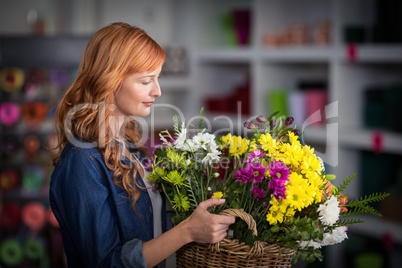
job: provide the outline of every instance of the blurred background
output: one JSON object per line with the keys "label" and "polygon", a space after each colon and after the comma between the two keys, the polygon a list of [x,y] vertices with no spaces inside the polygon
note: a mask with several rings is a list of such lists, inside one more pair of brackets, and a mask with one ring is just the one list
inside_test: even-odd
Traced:
{"label": "blurred background", "polygon": [[[296,127],[304,133],[302,142],[312,145],[325,162],[327,172],[337,174],[336,186],[347,176],[357,173],[357,177],[349,188],[351,197],[369,194],[375,191],[391,192],[391,197],[377,205],[384,218],[365,217],[365,223],[350,227],[348,240],[339,245],[323,249],[325,256],[324,262],[298,263],[302,267],[402,267],[402,108],[402,0],[256,0],[252,1],[230,0],[113,0],[0,0],[0,255],[0,267],[65,267],[61,236],[58,225],[49,209],[48,190],[51,171],[50,155],[44,147],[54,145],[51,122],[57,103],[73,80],[82,54],[91,35],[100,28],[118,20],[141,27],[165,49],[167,57],[160,80],[162,95],[154,105],[152,114],[143,122],[151,138],[160,130],[171,127],[173,115],[177,114],[188,121],[193,119],[203,106],[211,130],[220,135],[229,131],[244,135],[242,126],[244,121],[254,116],[263,115],[279,110],[285,115],[294,117]],[[174,268],[174,260],[168,264]]]}

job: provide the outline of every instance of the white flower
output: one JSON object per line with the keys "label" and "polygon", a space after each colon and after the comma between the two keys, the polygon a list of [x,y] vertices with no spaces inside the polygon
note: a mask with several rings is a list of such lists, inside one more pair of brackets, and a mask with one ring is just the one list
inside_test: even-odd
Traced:
{"label": "white flower", "polygon": [[188,140],[185,140],[183,145],[181,149],[181,150],[189,152],[195,152],[200,149],[199,148],[195,143],[194,145],[194,142],[190,139],[186,139]]}
{"label": "white flower", "polygon": [[322,158],[318,156],[316,156],[319,161],[320,159],[320,164],[322,168],[322,172],[324,173],[325,171],[325,167],[324,162]]}
{"label": "white flower", "polygon": [[327,225],[332,226],[339,218],[340,211],[338,199],[334,196],[331,196],[331,198],[327,200],[324,204],[321,204],[317,210],[318,213],[319,211],[319,218],[321,222],[325,225]]}
{"label": "white flower", "polygon": [[185,125],[183,121],[181,128],[181,131],[178,136],[174,143],[174,146],[176,149],[183,150],[187,136],[187,128],[186,130]]}
{"label": "white flower", "polygon": [[207,153],[207,155],[202,159],[202,163],[205,164],[212,165],[210,164],[215,163],[219,162],[220,158],[220,156],[218,156],[222,153],[218,152],[214,152],[212,153]]}
{"label": "white flower", "polygon": [[321,248],[322,245],[320,241],[308,240],[310,241],[303,240],[305,241],[300,241],[299,243],[301,248],[304,249],[308,248],[309,247],[314,247],[312,248],[317,249]]}
{"label": "white flower", "polygon": [[209,150],[216,146],[215,140],[215,136],[211,134],[207,133],[201,133],[203,132],[199,133],[195,136],[194,136],[192,140],[195,145],[207,151],[211,151]]}
{"label": "white flower", "polygon": [[339,226],[341,227],[337,227],[331,231],[333,232],[331,233],[324,233],[324,237],[322,243],[323,247],[324,246],[332,245],[340,243],[344,240],[348,238],[347,233],[347,227],[345,226]]}
{"label": "white flower", "polygon": [[314,247],[314,249],[318,249],[322,247],[323,246],[327,246],[337,244],[348,238],[347,233],[347,227],[345,226],[342,226],[334,228],[331,233],[324,233],[323,241],[319,240],[299,241],[299,244],[302,249],[305,249],[309,247]]}

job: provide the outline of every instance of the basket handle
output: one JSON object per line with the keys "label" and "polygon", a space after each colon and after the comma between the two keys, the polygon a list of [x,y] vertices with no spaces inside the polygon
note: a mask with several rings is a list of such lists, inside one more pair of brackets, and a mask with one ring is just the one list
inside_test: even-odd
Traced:
{"label": "basket handle", "polygon": [[[219,213],[220,215],[240,217],[243,221],[245,221],[249,228],[249,229],[253,230],[253,235],[257,235],[257,228],[256,223],[253,217],[242,209],[226,209]],[[262,244],[261,241],[255,241],[253,246],[251,247],[249,252],[245,255],[242,254],[244,253],[239,252],[239,256],[242,257],[252,257],[254,256],[259,257],[263,255],[264,253],[264,249]],[[211,246],[212,251],[216,251],[218,252],[220,251],[219,247],[220,243],[224,243],[229,241],[231,241],[225,238],[223,241],[213,244]],[[236,254],[233,251],[232,254]]]}
{"label": "basket handle", "polygon": [[249,229],[253,230],[253,234],[255,237],[258,233],[257,232],[257,228],[256,223],[254,219],[251,215],[247,213],[242,209],[225,209],[218,214],[228,216],[233,216],[241,218],[244,222],[245,221],[249,228]]}

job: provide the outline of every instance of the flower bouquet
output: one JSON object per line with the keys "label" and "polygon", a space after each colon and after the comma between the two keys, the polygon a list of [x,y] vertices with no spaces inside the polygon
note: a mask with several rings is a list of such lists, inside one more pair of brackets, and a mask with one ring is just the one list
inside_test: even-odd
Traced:
{"label": "flower bouquet", "polygon": [[223,267],[223,262],[238,263],[243,267],[271,266],[278,267],[288,267],[299,259],[313,261],[317,258],[322,261],[321,247],[339,243],[347,238],[347,225],[364,222],[354,216],[367,213],[382,216],[369,204],[386,198],[389,194],[385,193],[376,193],[354,200],[348,200],[348,195],[342,194],[356,175],[349,176],[337,188],[329,181],[336,176],[325,173],[323,162],[314,153],[314,149],[300,142],[300,131],[291,127],[294,118],[289,117],[284,120],[275,113],[267,118],[262,116],[256,117],[256,122],[248,121],[243,125],[249,130],[246,138],[230,134],[218,137],[202,129],[203,117],[203,110],[201,110],[200,122],[195,132],[190,135],[184,124],[174,117],[174,137],[167,131],[160,132],[160,137],[163,143],[155,152],[151,172],[147,178],[155,183],[155,187],[162,190],[166,195],[176,213],[175,224],[190,216],[200,202],[212,197],[227,199],[224,205],[210,208],[210,212],[236,216],[241,219],[231,226],[232,234],[218,244],[210,245],[192,243],[183,247],[176,255],[178,266],[196,266]]}

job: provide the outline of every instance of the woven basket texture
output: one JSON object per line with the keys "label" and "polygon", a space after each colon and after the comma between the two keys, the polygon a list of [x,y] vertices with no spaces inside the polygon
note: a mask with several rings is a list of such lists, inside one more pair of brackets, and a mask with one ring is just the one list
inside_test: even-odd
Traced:
{"label": "woven basket texture", "polygon": [[[277,244],[269,244],[265,242],[256,241],[252,247],[243,243],[239,243],[238,240],[227,238],[216,244],[206,244],[194,242],[186,245],[179,249],[176,253],[176,262],[178,268],[186,267],[201,267],[220,268],[243,267],[291,267],[291,260],[294,252],[293,249],[278,246]],[[252,216],[239,209],[228,209],[221,212],[222,215],[230,215],[239,217],[246,222],[249,228],[253,230],[255,235],[257,235],[256,225]]]}

